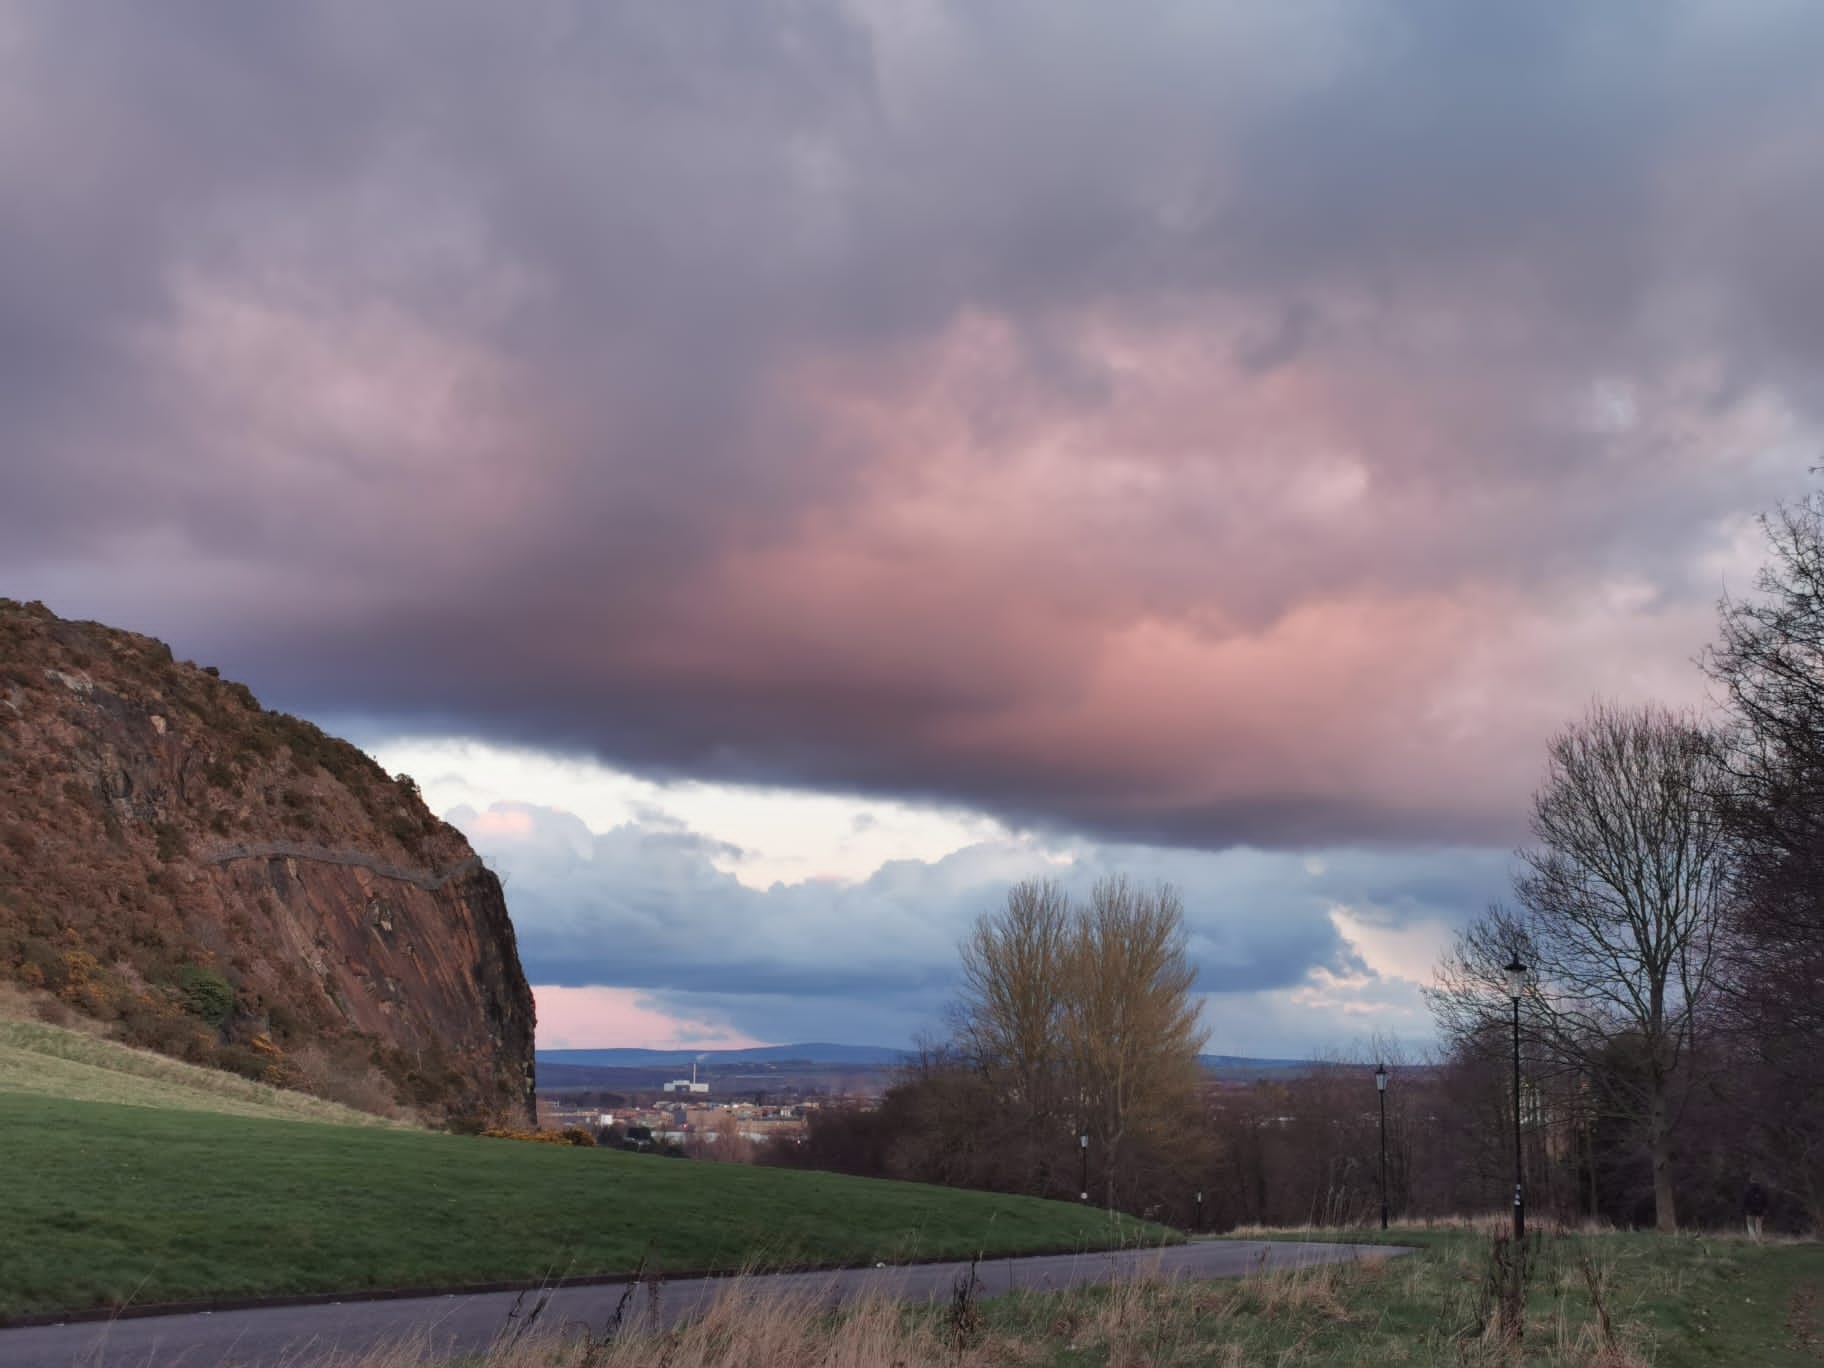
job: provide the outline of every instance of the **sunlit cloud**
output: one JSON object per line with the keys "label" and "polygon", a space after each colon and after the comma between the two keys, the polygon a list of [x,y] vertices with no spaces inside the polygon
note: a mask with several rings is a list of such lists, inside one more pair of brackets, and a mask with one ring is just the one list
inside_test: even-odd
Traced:
{"label": "sunlit cloud", "polygon": [[589,1048],[611,1043],[616,1046],[658,1049],[741,1049],[768,1043],[748,1036],[726,1024],[695,1020],[669,1013],[650,995],[631,990],[595,986],[571,987],[535,984],[539,1049]]}

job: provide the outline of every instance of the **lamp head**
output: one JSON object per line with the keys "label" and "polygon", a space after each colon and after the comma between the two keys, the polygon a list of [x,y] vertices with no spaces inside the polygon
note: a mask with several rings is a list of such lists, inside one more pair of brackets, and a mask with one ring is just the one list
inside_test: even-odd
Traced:
{"label": "lamp head", "polygon": [[1387,1086],[1388,1074],[1384,1063],[1376,1065],[1375,1078],[1377,1091],[1385,1092]]}
{"label": "lamp head", "polygon": [[1511,961],[1504,968],[1508,991],[1511,998],[1517,1002],[1524,994],[1527,984],[1528,968],[1521,962],[1516,951]]}

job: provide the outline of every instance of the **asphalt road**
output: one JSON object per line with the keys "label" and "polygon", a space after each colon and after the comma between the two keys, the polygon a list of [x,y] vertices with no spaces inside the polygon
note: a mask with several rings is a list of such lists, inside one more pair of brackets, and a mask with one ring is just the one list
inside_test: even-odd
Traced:
{"label": "asphalt road", "polygon": [[[386,1345],[411,1344],[431,1358],[480,1351],[512,1331],[516,1306],[522,1319],[540,1294],[481,1294],[215,1312],[0,1330],[0,1368],[255,1368],[260,1365],[298,1365],[334,1355],[358,1355]],[[977,1267],[980,1296],[991,1296],[1017,1289],[1045,1290],[1153,1273],[1169,1278],[1230,1278],[1265,1268],[1291,1267],[1407,1252],[1385,1246],[1219,1241],[1152,1250],[986,1260]],[[742,1295],[757,1299],[809,1299],[832,1304],[870,1297],[924,1301],[948,1298],[969,1264],[943,1263],[814,1273],[753,1275],[741,1280]],[[528,1334],[601,1331],[624,1299],[625,1284],[606,1284],[555,1289]],[[730,1286],[729,1279],[666,1280],[653,1296],[644,1288],[628,1298],[623,1325],[675,1324],[696,1314]]]}

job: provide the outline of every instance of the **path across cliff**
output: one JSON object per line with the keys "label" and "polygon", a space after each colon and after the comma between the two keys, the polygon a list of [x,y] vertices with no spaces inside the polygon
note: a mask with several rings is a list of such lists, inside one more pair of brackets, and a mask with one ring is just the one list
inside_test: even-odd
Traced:
{"label": "path across cliff", "polygon": [[436,892],[454,880],[467,876],[484,867],[480,856],[473,856],[441,871],[409,868],[378,859],[359,850],[333,848],[286,841],[270,841],[216,846],[199,851],[199,858],[204,864],[219,865],[247,859],[289,858],[363,869],[383,877],[411,884],[427,891]]}

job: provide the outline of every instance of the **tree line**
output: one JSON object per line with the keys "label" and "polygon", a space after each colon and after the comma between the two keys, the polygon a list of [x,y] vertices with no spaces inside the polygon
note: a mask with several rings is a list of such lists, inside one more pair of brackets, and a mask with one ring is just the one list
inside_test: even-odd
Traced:
{"label": "tree line", "polygon": [[1824,848],[1824,502],[1815,496],[1763,520],[1772,552],[1749,598],[1722,602],[1719,638],[1702,659],[1718,703],[1713,715],[1600,704],[1553,740],[1512,904],[1493,908],[1459,937],[1429,996],[1453,1058],[1483,1064],[1505,1049],[1504,1021],[1489,1009],[1506,963],[1528,969],[1519,1010],[1525,1075],[1521,1123],[1539,1133],[1541,1178],[1557,1178],[1581,1211],[1676,1230],[1691,1205],[1707,1224],[1723,1191],[1739,1196],[1749,1181],[1784,1193],[1793,1218],[1815,1228],[1824,1218]]}
{"label": "tree line", "polygon": [[[1529,1207],[1561,1217],[1674,1229],[1732,1223],[1750,1180],[1775,1193],[1775,1225],[1824,1226],[1824,527],[1824,499],[1815,496],[1763,520],[1772,550],[1750,597],[1721,603],[1719,640],[1702,658],[1717,704],[1708,714],[1601,702],[1551,740],[1509,901],[1490,908],[1459,935],[1426,993],[1442,1040],[1434,1058],[1406,1059],[1390,1046],[1269,1081],[1224,1084],[1204,1075],[1181,897],[1174,889],[1105,879],[1081,902],[1047,881],[1017,885],[962,946],[962,990],[949,1038],[923,1055],[873,1111],[823,1111],[802,1143],[762,1160],[1095,1202],[1187,1226],[1363,1222],[1386,1200],[1402,1216],[1488,1211],[1511,1192],[1517,1120]],[[1515,1117],[1511,964],[1525,970],[1517,991],[1521,1085]],[[1374,1062],[1394,1064],[1386,1099],[1385,1171]]]}

